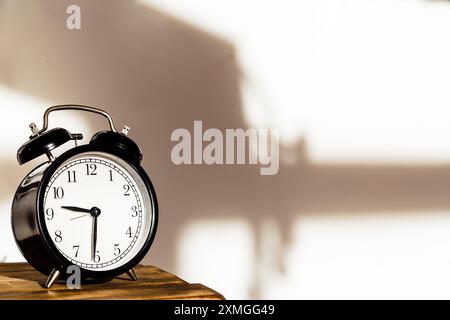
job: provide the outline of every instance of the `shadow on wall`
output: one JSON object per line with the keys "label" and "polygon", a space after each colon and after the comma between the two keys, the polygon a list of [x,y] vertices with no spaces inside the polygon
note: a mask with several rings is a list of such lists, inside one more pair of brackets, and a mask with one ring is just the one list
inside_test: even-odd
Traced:
{"label": "shadow on wall", "polygon": [[[82,31],[70,31],[65,28],[65,9],[72,1],[35,0],[0,1],[0,80],[3,84],[32,95],[57,103],[80,103],[107,108],[118,124],[126,123],[132,127],[130,135],[144,150],[144,166],[155,184],[160,204],[160,225],[155,244],[145,261],[175,272],[176,261],[177,237],[190,222],[215,219],[244,218],[252,225],[257,263],[262,219],[269,217],[278,224],[285,248],[289,245],[291,226],[298,214],[359,213],[385,211],[407,212],[411,210],[449,209],[450,171],[448,167],[352,166],[313,166],[305,160],[305,141],[300,141],[298,147],[299,160],[293,165],[280,164],[279,175],[262,177],[255,166],[175,166],[170,159],[171,148],[170,135],[175,128],[192,128],[194,120],[202,120],[205,128],[246,128],[240,97],[240,72],[232,44],[160,12],[131,1],[76,1],[82,8]],[[16,166],[13,158],[10,163],[2,164],[2,169]],[[104,122],[92,122],[92,127],[104,127]],[[256,285],[251,296],[258,298],[258,289]],[[278,262],[282,271],[282,257]]]}

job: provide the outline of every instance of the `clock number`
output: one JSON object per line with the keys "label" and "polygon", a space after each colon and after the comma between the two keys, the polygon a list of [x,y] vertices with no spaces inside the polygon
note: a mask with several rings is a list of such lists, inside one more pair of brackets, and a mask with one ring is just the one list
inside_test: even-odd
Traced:
{"label": "clock number", "polygon": [[130,226],[127,230],[126,235],[128,235],[129,238],[132,238],[132,233],[131,228]]}
{"label": "clock number", "polygon": [[88,176],[92,175],[91,176],[97,175],[96,171],[97,169],[97,168],[96,164],[86,164],[87,174]]}
{"label": "clock number", "polygon": [[54,210],[52,208],[48,208],[47,210],[46,208],[46,212],[47,220],[52,220],[54,217]]}
{"label": "clock number", "polygon": [[68,174],[68,183],[74,183],[78,182],[76,180],[76,171],[69,171],[67,172]]}
{"label": "clock number", "polygon": [[111,181],[112,183],[113,179],[113,170],[109,170],[109,181]]}
{"label": "clock number", "polygon": [[124,185],[123,188],[125,191],[124,196],[130,196],[130,191],[129,193],[130,189],[130,186],[128,185]]}
{"label": "clock number", "polygon": [[58,243],[62,242],[62,232],[60,230],[56,230],[58,231],[55,231],[55,242]]}
{"label": "clock number", "polygon": [[114,255],[116,256],[120,255],[121,251],[120,247],[119,249],[119,244],[114,244]]}
{"label": "clock number", "polygon": [[99,263],[101,260],[99,253],[99,251],[97,250],[95,255],[94,257],[94,261],[95,263]]}
{"label": "clock number", "polygon": [[137,206],[132,206],[132,217],[137,217],[138,215]]}
{"label": "clock number", "polygon": [[74,251],[75,249],[75,257],[78,257],[78,254],[80,246],[78,245],[74,245],[73,248]]}
{"label": "clock number", "polygon": [[64,189],[61,187],[55,187],[53,188],[54,194],[54,199],[62,199],[64,196]]}

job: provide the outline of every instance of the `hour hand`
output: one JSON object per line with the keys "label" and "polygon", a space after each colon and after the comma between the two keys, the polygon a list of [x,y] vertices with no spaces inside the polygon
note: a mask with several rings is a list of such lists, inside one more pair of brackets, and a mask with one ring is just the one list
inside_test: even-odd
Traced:
{"label": "hour hand", "polygon": [[78,207],[72,206],[61,206],[62,209],[70,210],[71,211],[80,212],[91,213],[91,209],[86,209]]}

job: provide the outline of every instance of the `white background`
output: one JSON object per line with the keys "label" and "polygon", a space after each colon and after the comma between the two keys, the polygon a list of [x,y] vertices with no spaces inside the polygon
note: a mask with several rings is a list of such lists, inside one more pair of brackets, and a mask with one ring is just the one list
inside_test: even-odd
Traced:
{"label": "white background", "polygon": [[[249,127],[276,127],[281,129],[281,171],[305,163],[314,173],[304,178],[318,189],[327,189],[327,180],[318,186],[314,184],[323,170],[331,168],[344,182],[344,187],[336,186],[337,201],[331,189],[323,199],[318,193],[317,200],[324,209],[319,212],[284,197],[292,188],[273,190],[274,215],[258,219],[258,239],[255,235],[254,221],[219,208],[213,208],[221,217],[192,219],[173,235],[175,263],[161,266],[189,281],[203,283],[222,293],[229,299],[272,298],[450,298],[450,206],[445,205],[450,158],[450,131],[449,56],[450,4],[443,1],[411,0],[313,0],[291,1],[180,0],[162,1],[140,0],[141,5],[159,10],[233,44],[242,76],[240,87],[244,117]],[[56,101],[45,100],[5,85],[0,87],[0,115],[3,119],[0,161],[11,161],[19,145],[27,138],[27,123],[39,120],[45,106]],[[0,186],[4,195],[0,213],[0,260],[15,261],[22,259],[14,244],[9,225],[9,209],[14,189],[30,167],[8,173],[9,168],[1,169]],[[360,195],[361,203],[341,201],[348,189],[348,197],[358,191],[351,181],[362,181],[367,177],[375,181],[381,176],[373,199],[368,195]],[[87,125],[81,116],[66,118],[61,114],[59,121],[80,129]],[[390,197],[382,191],[403,181],[403,193]],[[286,210],[294,215],[284,228],[279,228]],[[211,189],[202,198],[214,198],[218,191]],[[299,179],[298,197],[302,196],[304,180]],[[261,208],[254,200],[252,209],[256,216]],[[158,138],[170,146],[170,135]],[[21,85],[21,73],[17,71],[15,81]],[[154,250],[162,253],[163,247],[160,242]],[[198,200],[200,211],[209,211]],[[300,144],[305,153],[295,152]],[[347,175],[351,175],[349,185],[345,184]],[[405,171],[398,180],[394,175]],[[368,193],[373,194],[368,180]]]}

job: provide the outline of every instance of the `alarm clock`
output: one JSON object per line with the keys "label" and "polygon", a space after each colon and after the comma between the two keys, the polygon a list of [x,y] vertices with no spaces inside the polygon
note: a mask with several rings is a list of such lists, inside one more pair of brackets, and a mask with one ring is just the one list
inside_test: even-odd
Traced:
{"label": "alarm clock", "polygon": [[[142,153],[138,145],[128,137],[129,127],[125,126],[122,131],[118,133],[110,115],[104,110],[82,105],[58,105],[46,109],[43,118],[43,126],[40,130],[33,122],[30,126],[32,133],[29,140],[21,146],[17,153],[17,161],[22,165],[42,155],[46,155],[47,161],[39,165],[24,178],[17,190],[13,200],[11,217],[13,233],[18,247],[31,266],[48,277],[44,287],[49,288],[58,280],[62,281],[68,279],[67,268],[74,265],[79,267],[82,283],[107,281],[125,273],[133,280],[137,280],[137,275],[133,268],[141,261],[150,248],[156,233],[158,217],[158,209],[155,191],[150,179],[140,164],[142,160]],[[109,130],[101,131],[95,134],[88,144],[78,146],[78,140],[84,138],[82,134],[70,132],[63,128],[48,129],[49,116],[53,111],[74,110],[95,113],[106,118],[109,124]],[[74,147],[56,157],[52,154],[53,150],[70,141],[74,142]]]}

